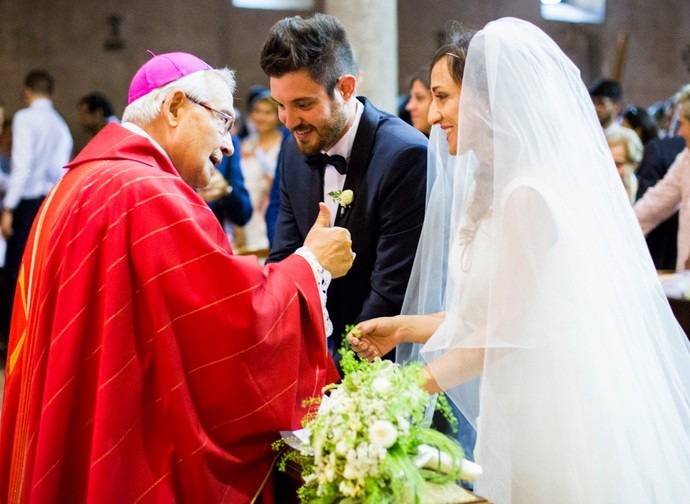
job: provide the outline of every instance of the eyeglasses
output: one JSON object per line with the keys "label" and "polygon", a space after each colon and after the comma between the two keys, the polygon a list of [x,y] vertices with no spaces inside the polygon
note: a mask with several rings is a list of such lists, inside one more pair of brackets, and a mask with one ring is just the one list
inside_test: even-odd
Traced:
{"label": "eyeglasses", "polygon": [[210,111],[214,116],[220,126],[219,132],[223,135],[229,134],[234,124],[235,120],[233,116],[226,114],[218,110],[211,107],[206,104],[193,99],[188,96],[187,97],[190,101]]}

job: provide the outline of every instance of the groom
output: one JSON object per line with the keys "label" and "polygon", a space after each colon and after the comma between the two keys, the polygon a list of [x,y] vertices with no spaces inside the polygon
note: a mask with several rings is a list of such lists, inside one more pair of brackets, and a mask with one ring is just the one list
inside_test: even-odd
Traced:
{"label": "groom", "polygon": [[[356,259],[347,276],[332,281],[327,294],[327,307],[333,326],[331,349],[337,360],[345,325],[380,316],[393,315],[400,312],[423,221],[425,200],[427,140],[424,135],[398,118],[376,109],[366,98],[356,97],[357,69],[353,53],[343,26],[332,16],[317,13],[313,18],[303,19],[298,16],[281,20],[272,27],[261,54],[261,67],[270,79],[271,94],[278,104],[280,118],[293,135],[285,143],[279,162],[280,205],[273,244],[268,262],[280,261],[300,247],[318,212],[318,203],[322,201],[331,207],[331,225],[343,226],[350,231]],[[329,194],[343,191],[340,201]]]}

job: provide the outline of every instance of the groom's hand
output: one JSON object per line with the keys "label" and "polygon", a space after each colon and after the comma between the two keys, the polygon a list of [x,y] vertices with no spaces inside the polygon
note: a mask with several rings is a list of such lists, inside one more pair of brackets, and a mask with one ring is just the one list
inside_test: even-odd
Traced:
{"label": "groom's hand", "polygon": [[330,227],[330,211],[327,205],[320,203],[320,211],[314,224],[305,239],[304,244],[316,257],[322,267],[330,272],[333,278],[342,277],[348,272],[354,262],[355,254],[351,249],[352,243],[350,234],[347,229],[340,227]]}

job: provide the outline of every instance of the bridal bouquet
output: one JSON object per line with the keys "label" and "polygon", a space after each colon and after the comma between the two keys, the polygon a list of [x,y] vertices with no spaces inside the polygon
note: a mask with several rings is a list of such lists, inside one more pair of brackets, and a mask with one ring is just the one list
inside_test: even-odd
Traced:
{"label": "bridal bouquet", "polygon": [[[430,502],[425,497],[431,485],[453,483],[460,478],[463,467],[463,450],[454,440],[435,430],[425,427],[425,411],[432,397],[422,388],[424,378],[421,367],[418,363],[402,366],[378,359],[371,363],[357,360],[352,351],[343,350],[341,366],[346,374],[341,382],[326,388],[330,395],[324,396],[317,414],[305,420],[305,429],[291,434],[295,437],[284,441],[298,449],[287,453],[282,465],[292,458],[301,464],[304,484],[298,493],[302,503],[369,503]],[[451,422],[455,421],[443,396],[437,406]]]}

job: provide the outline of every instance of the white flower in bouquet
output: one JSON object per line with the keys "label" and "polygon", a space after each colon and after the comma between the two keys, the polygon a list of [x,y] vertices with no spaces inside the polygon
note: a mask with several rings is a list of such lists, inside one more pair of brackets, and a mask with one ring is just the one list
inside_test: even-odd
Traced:
{"label": "white flower in bouquet", "polygon": [[346,440],[340,439],[342,440],[338,441],[335,447],[335,451],[337,455],[342,456],[347,456],[347,455],[350,451],[349,442],[348,444]]}
{"label": "white flower in bouquet", "polygon": [[381,394],[385,394],[389,390],[391,386],[390,382],[387,378],[383,377],[378,377],[373,380],[372,385],[372,390],[377,393]]}
{"label": "white flower in bouquet", "polygon": [[323,475],[323,479],[322,481],[324,484],[329,483],[334,481],[335,477],[335,471],[334,469],[327,466],[327,467],[324,468]]}
{"label": "white flower in bouquet", "polygon": [[400,415],[398,415],[397,420],[398,429],[400,430],[401,434],[405,435],[409,433],[410,428],[410,424],[404,416]]}
{"label": "white flower in bouquet", "polygon": [[377,420],[369,429],[369,438],[372,444],[386,448],[388,448],[396,442],[398,435],[398,433],[394,425],[390,422],[386,420]]}

